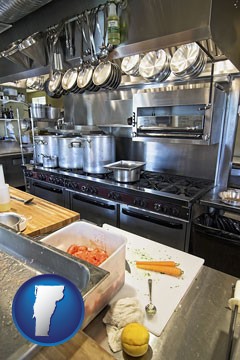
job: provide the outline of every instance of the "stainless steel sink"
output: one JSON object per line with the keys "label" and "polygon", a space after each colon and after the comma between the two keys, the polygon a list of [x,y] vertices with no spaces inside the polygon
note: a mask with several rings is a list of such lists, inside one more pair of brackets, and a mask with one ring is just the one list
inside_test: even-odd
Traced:
{"label": "stainless steel sink", "polygon": [[12,321],[11,308],[12,301],[16,292],[23,283],[34,276],[45,273],[54,273],[65,277],[74,283],[81,291],[83,299],[108,277],[109,272],[82,261],[76,257],[76,259],[66,253],[39,242],[16,232],[0,224],[0,254],[1,272],[0,287],[2,291],[0,321],[1,325],[0,343],[4,345],[0,347],[0,358],[8,359],[25,358],[26,354],[37,350],[35,344],[34,346],[20,335]]}

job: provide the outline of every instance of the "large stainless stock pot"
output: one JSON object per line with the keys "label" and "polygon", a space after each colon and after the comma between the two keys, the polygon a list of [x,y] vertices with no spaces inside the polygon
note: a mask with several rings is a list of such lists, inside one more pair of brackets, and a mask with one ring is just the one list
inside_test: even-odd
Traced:
{"label": "large stainless stock pot", "polygon": [[59,167],[67,169],[81,169],[83,166],[83,147],[82,145],[83,141],[81,137],[59,137],[58,140]]}
{"label": "large stainless stock pot", "polygon": [[35,136],[34,141],[35,155],[34,153],[35,162],[38,164],[43,164],[43,157],[46,156],[54,156],[58,157],[58,136],[52,135],[44,135],[40,136]]}
{"label": "large stainless stock pot", "polygon": [[115,138],[111,135],[93,134],[91,135],[83,135],[83,170],[88,173],[97,174],[103,174],[109,171],[103,167],[110,163],[115,161]]}

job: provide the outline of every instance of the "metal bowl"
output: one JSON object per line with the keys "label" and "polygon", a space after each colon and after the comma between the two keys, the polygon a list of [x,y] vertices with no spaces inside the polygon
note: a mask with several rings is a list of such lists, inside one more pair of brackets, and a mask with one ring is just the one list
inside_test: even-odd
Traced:
{"label": "metal bowl", "polygon": [[7,226],[17,231],[23,231],[26,227],[26,219],[25,217],[13,212],[2,212],[4,213],[0,213],[0,224],[6,225]]}
{"label": "metal bowl", "polygon": [[240,205],[240,190],[234,189],[226,189],[228,190],[219,193],[219,197],[220,197],[222,202],[228,204],[228,205],[237,206],[239,207]]}

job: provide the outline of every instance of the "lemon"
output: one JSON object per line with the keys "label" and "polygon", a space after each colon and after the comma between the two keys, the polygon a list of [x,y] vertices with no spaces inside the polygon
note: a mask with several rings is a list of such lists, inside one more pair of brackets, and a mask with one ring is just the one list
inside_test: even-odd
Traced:
{"label": "lemon", "polygon": [[145,354],[148,351],[149,334],[148,330],[142,325],[139,323],[129,323],[129,324],[125,326],[122,332],[121,337],[122,347],[125,352],[129,355],[135,357],[141,356]]}

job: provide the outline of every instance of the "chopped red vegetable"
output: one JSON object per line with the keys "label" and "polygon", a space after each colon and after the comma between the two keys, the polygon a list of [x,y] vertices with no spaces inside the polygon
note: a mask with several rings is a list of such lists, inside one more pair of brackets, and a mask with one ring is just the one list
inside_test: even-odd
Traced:
{"label": "chopped red vegetable", "polygon": [[94,249],[89,248],[85,246],[79,246],[75,244],[73,244],[68,248],[67,253],[68,253],[79,258],[88,262],[96,266],[100,265],[103,262],[108,258],[108,255],[106,251],[101,249],[97,247]]}

